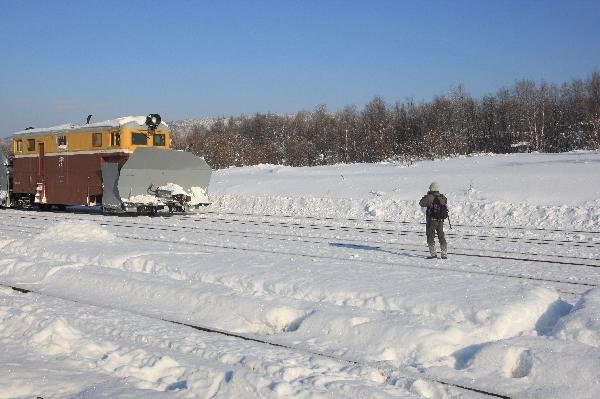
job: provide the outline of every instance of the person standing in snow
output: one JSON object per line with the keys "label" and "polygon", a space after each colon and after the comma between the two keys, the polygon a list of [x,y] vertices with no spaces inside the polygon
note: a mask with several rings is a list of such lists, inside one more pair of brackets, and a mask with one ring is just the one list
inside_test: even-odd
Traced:
{"label": "person standing in snow", "polygon": [[437,234],[440,244],[441,250],[441,257],[446,260],[447,256],[447,243],[445,239],[445,235],[443,229],[444,220],[447,216],[447,198],[439,192],[439,187],[438,183],[434,182],[429,186],[429,192],[420,200],[419,205],[424,208],[426,208],[426,231],[427,241],[430,253],[430,258],[437,258],[437,255],[435,245],[435,235]]}

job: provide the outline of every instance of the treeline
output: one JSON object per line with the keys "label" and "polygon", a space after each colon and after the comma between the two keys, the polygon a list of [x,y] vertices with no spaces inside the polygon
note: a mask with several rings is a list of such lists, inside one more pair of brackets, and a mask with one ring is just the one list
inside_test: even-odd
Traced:
{"label": "treeline", "polygon": [[600,149],[600,73],[595,72],[586,80],[574,80],[561,86],[527,80],[517,81],[513,87],[500,89],[496,94],[474,99],[460,86],[427,102],[416,103],[410,100],[389,105],[377,96],[361,110],[351,105],[335,113],[330,113],[324,105],[319,106],[312,112],[300,112],[293,116],[269,114],[218,119],[211,127],[195,127],[191,133],[177,139],[176,146],[204,156],[213,167],[217,168],[265,163],[304,166],[338,163],[374,162],[391,159],[431,158],[476,152],[488,152],[503,153],[519,151],[561,152],[577,149]]}
{"label": "treeline", "polygon": [[579,149],[600,149],[600,72],[594,72],[587,80],[576,79],[560,85],[524,80],[517,81],[512,87],[500,89],[496,94],[474,99],[461,85],[427,102],[416,103],[411,100],[388,105],[377,96],[360,110],[353,105],[332,114],[324,105],[319,105],[311,112],[299,112],[294,115],[260,114],[219,119],[209,127],[196,125],[188,135],[175,135],[174,146],[205,157],[211,167],[218,168],[264,163],[297,166],[309,166],[338,163],[376,162],[390,159],[409,160],[420,158],[432,158],[477,152],[507,153],[521,151],[561,152]]}

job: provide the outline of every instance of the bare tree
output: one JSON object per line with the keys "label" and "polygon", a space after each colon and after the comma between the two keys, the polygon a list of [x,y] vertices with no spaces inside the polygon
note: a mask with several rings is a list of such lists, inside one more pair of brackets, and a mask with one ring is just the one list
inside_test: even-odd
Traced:
{"label": "bare tree", "polygon": [[385,103],[380,97],[376,97],[365,105],[362,115],[362,125],[364,141],[363,150],[363,159],[368,162],[381,161],[393,155],[394,151],[393,131],[391,123],[391,119]]}
{"label": "bare tree", "polygon": [[347,106],[341,111],[336,114],[336,121],[338,141],[341,153],[341,161],[346,163],[353,162],[358,162],[358,143],[360,140],[360,133],[361,135],[359,116],[356,106]]}
{"label": "bare tree", "polygon": [[0,153],[7,157],[12,153],[11,143],[12,143],[11,139],[7,138],[8,139],[0,139]]}

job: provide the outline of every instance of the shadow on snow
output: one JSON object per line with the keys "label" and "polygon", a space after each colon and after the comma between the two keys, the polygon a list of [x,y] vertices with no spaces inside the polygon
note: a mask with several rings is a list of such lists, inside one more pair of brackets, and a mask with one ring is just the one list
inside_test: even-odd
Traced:
{"label": "shadow on snow", "polygon": [[333,247],[350,249],[357,250],[370,251],[374,251],[396,255],[418,258],[424,257],[420,255],[411,254],[407,252],[401,252],[384,249],[378,246],[374,246],[359,244],[344,243],[334,242],[330,242],[329,245]]}

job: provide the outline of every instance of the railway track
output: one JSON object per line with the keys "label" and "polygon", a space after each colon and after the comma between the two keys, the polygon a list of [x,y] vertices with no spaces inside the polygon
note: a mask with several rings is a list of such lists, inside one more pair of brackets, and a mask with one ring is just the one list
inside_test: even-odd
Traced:
{"label": "railway track", "polygon": [[[225,233],[247,236],[253,235],[257,236],[282,237],[282,241],[292,240],[296,242],[315,243],[329,243],[333,240],[339,240],[339,237],[323,236],[299,236],[293,233],[287,234],[286,233],[243,230],[245,231],[195,226],[149,223],[141,221],[120,218],[116,221],[105,218],[89,218],[88,220],[100,223],[105,226],[109,226],[144,229],[157,231],[174,232],[186,231],[196,233],[202,231]],[[459,248],[449,252],[449,254],[458,256],[527,262],[538,262],[543,263],[598,268],[600,264],[595,258],[526,252],[492,251],[486,249],[464,248]],[[422,244],[413,244],[407,243],[397,244],[381,240],[366,238],[368,239],[345,238],[346,241],[374,244],[373,249],[390,251],[395,250],[407,251],[417,254],[426,254],[423,250],[414,248],[423,248]],[[20,215],[20,219],[37,219],[50,221],[50,217],[42,216]],[[501,253],[505,255],[492,255],[484,252]],[[241,225],[245,225],[248,221],[236,221]],[[259,226],[261,225],[253,221],[252,225]]]}
{"label": "railway track", "polygon": [[236,333],[214,327],[184,322],[167,317],[158,317],[146,313],[133,311],[127,308],[110,306],[48,293],[30,289],[0,281],[0,286],[11,289],[22,294],[30,294],[67,301],[73,303],[97,307],[109,310],[116,310],[138,316],[163,322],[186,327],[209,334],[216,334],[227,337],[251,342],[290,351],[302,353],[335,361],[344,364],[361,367],[378,372],[386,378],[386,383],[400,378],[411,379],[421,379],[450,388],[494,398],[511,399],[507,394],[495,392],[491,388],[473,386],[460,382],[438,377],[432,374],[420,373],[404,368],[397,368],[390,366],[382,367],[381,363],[377,363],[341,357],[322,351],[317,351],[297,345],[289,345],[276,342],[260,336]]}
{"label": "railway track", "polygon": [[[328,221],[359,222],[372,224],[376,223],[381,224],[397,224],[414,225],[415,222],[406,221],[369,219],[351,218],[342,218],[326,217],[308,216],[265,214],[226,212],[204,211],[197,214],[225,215],[236,216],[267,217],[286,219]],[[484,225],[452,224],[457,227],[478,228],[501,230],[528,231],[553,232],[581,234],[596,234],[600,235],[600,230],[586,230],[564,229],[555,229],[527,226],[506,226]],[[181,215],[184,217],[190,217],[186,215]],[[424,225],[421,221],[419,224]]]}
{"label": "railway track", "polygon": [[[393,267],[399,267],[444,272],[483,275],[547,284],[553,284],[559,293],[570,295],[577,295],[590,288],[599,286],[600,282],[592,282],[565,280],[550,278],[545,278],[522,274],[496,273],[486,270],[477,270],[435,265],[411,264],[394,261],[370,259],[357,259],[350,257],[343,257],[300,252],[232,245],[170,240],[163,238],[150,238],[127,234],[116,234],[119,238],[183,246],[210,248],[217,248],[231,250],[283,255],[313,259],[318,259]],[[138,225],[118,222],[112,223],[104,221],[99,225],[126,228],[134,228],[146,230],[168,232],[176,232],[180,230],[166,227]],[[6,224],[1,229],[12,228],[17,230],[22,229],[31,233],[35,232],[38,228]],[[235,232],[223,231],[221,232],[213,232],[215,235],[229,237]],[[237,236],[244,238],[256,238],[255,234],[241,233]],[[567,290],[559,286],[564,285],[571,288]],[[31,217],[35,219],[50,220],[45,218]],[[581,291],[572,291],[576,287]],[[275,238],[264,238],[271,241]],[[590,266],[583,263],[585,267]]]}
{"label": "railway track", "polygon": [[[270,226],[291,227],[303,229],[341,231],[354,231],[362,233],[380,234],[384,235],[403,236],[414,234],[420,235],[424,234],[422,230],[411,230],[390,228],[364,227],[312,223],[308,224],[297,223],[277,222],[252,219],[220,218],[214,217],[208,220],[213,220],[226,223],[231,222],[250,222]],[[515,243],[521,242],[542,245],[553,245],[592,248],[600,248],[600,242],[594,243],[595,242],[572,240],[560,240],[550,239],[517,237],[505,235],[506,236],[483,234],[455,233],[451,231],[447,231],[446,236],[454,239],[471,240],[488,241],[492,240],[498,242],[502,240]]]}
{"label": "railway track", "polygon": [[[189,220],[193,221],[206,220],[212,223],[221,222],[227,224],[235,223],[242,224],[251,224],[257,226],[292,228],[303,230],[352,232],[396,237],[417,236],[423,236],[423,230],[420,222],[419,229],[405,229],[339,225],[329,223],[303,223],[302,220],[317,221],[353,221],[371,223],[378,223],[414,226],[412,222],[386,220],[378,221],[374,219],[334,218],[303,217],[284,215],[285,216],[266,214],[241,213],[209,211],[192,215],[175,214],[166,216],[165,220]],[[446,232],[446,236],[454,240],[466,240],[466,241],[523,243],[542,246],[552,246],[584,248],[600,248],[600,235],[597,242],[589,241],[557,239],[485,234],[459,233],[451,230]],[[502,229],[507,230],[553,232],[564,232],[582,234],[600,234],[600,231],[548,229],[529,227],[507,227],[497,226],[459,225],[453,225],[459,227],[479,228],[497,230]],[[277,220],[243,219],[238,216],[246,216],[296,220],[296,222],[290,223]],[[114,215],[105,215],[100,219],[89,219],[96,221],[101,221],[109,218],[128,219],[128,216]],[[90,215],[98,215],[98,212],[88,212],[77,210],[66,212]],[[64,214],[65,211],[46,211],[42,214]],[[234,216],[234,218],[222,217],[223,216]],[[32,212],[20,210],[16,212]],[[211,214],[211,218],[204,217]]]}

